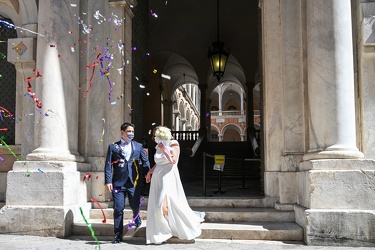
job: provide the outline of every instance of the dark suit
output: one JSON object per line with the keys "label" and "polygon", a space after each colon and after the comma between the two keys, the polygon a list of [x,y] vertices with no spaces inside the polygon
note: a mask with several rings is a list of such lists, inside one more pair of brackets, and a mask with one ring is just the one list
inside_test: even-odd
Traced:
{"label": "dark suit", "polygon": [[[125,153],[121,147],[121,141],[108,145],[105,167],[105,184],[109,184],[112,183],[113,189],[112,194],[113,198],[114,218],[114,228],[115,234],[122,237],[123,233],[123,211],[125,207],[125,196],[128,195],[129,203],[130,206],[133,211],[133,216],[137,215],[139,211],[140,198],[141,192],[141,186],[144,182],[143,178],[150,169],[150,166],[148,158],[140,143],[132,141],[131,144],[132,151],[128,162],[125,157]],[[136,188],[134,185],[136,182]]]}

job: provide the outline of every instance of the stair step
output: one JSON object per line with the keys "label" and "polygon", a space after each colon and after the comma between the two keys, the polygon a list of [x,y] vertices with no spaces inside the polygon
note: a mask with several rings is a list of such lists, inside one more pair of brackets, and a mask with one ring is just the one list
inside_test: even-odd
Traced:
{"label": "stair step", "polygon": [[[215,208],[199,207],[192,207],[193,210],[205,212],[206,214],[205,218],[206,222],[231,222],[266,221],[293,222],[295,217],[294,211],[281,211],[271,208],[225,208],[219,207]],[[90,216],[91,219],[103,219],[103,215],[101,209],[91,209]],[[131,220],[133,215],[131,209],[124,209],[124,216],[125,220]],[[107,219],[113,219],[113,209],[102,209]],[[147,211],[141,208],[140,215],[142,219],[147,219]]]}
{"label": "stair step", "polygon": [[[188,204],[192,207],[217,207],[240,208],[240,207],[247,208],[265,208],[274,207],[274,204],[278,201],[276,197],[267,197],[261,198],[257,197],[251,198],[252,197],[222,198],[208,196],[194,197],[189,196],[191,197],[187,197]],[[112,201],[110,202],[99,202],[103,208],[107,208],[111,205],[112,207]],[[147,209],[148,197],[146,196],[142,204],[141,209]],[[93,208],[98,208],[98,206],[93,202]],[[129,205],[126,201],[125,207],[129,207]]]}
{"label": "stair step", "polygon": [[[268,240],[291,241],[303,241],[303,229],[295,223],[287,222],[247,222],[225,223],[217,223],[205,222],[201,224],[202,232],[201,236],[198,238],[207,239],[225,239],[248,240]],[[89,222],[93,228],[96,236],[113,236],[113,220],[109,219],[105,224],[99,219],[90,219]],[[141,227],[128,230],[126,229],[126,225],[124,225],[125,237],[145,237],[147,221],[143,220]],[[85,222],[80,222],[73,225],[73,235],[90,235],[91,233]]]}
{"label": "stair step", "polygon": [[203,223],[201,226],[202,230],[202,234],[199,238],[210,239],[225,239],[248,240],[267,240],[290,241],[303,241],[303,230],[300,226],[295,223],[289,222],[243,222],[241,223],[237,222],[235,223]]}

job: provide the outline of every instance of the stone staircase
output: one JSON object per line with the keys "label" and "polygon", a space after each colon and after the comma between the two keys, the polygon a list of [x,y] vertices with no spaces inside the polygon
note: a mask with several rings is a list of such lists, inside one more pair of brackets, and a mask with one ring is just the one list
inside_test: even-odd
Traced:
{"label": "stone staircase", "polygon": [[[271,198],[242,199],[234,198],[188,198],[188,201],[193,210],[206,212],[205,222],[201,224],[202,233],[199,238],[208,239],[225,239],[248,240],[264,240],[287,241],[303,241],[303,229],[295,223],[295,216],[294,211],[282,211],[272,208],[275,201]],[[96,236],[100,239],[100,236],[113,236],[113,209],[104,209],[105,214],[107,219],[107,223],[102,223],[103,217],[101,209],[91,209],[89,222],[93,227]],[[147,198],[141,208],[142,227],[134,228],[124,232],[126,237],[145,237],[147,222]],[[91,235],[90,231],[84,221],[73,224],[73,235]],[[125,209],[124,220],[125,224],[131,220],[132,213],[130,209]],[[123,229],[126,230],[126,225]]]}

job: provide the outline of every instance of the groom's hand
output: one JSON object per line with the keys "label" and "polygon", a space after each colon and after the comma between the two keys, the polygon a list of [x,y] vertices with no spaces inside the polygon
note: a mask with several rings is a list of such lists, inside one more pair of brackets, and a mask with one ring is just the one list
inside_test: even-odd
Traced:
{"label": "groom's hand", "polygon": [[110,192],[112,192],[113,188],[112,183],[108,183],[110,184],[106,184],[107,190]]}

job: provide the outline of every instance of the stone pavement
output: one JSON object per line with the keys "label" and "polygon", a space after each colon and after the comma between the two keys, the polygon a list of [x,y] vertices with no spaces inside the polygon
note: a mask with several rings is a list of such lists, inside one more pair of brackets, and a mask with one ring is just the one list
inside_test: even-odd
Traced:
{"label": "stone pavement", "polygon": [[[318,246],[306,246],[301,242],[260,241],[230,240],[206,239],[196,239],[195,241],[185,242],[175,239],[171,239],[166,243],[159,245],[145,245],[145,237],[139,237],[125,238],[123,243],[117,244],[111,244],[110,241],[113,237],[104,236],[99,237],[100,249],[124,249],[128,250],[149,249],[163,250],[184,249],[195,250],[193,249],[230,250],[245,250],[249,249],[256,250],[276,250],[280,249],[287,250],[291,249],[316,250],[355,250],[374,249],[374,247],[340,247]],[[69,249],[90,250],[99,249],[96,241],[90,236],[73,236],[63,239],[52,237],[43,237],[37,236],[0,234],[0,250],[16,250],[20,249],[25,250],[58,250]]]}

